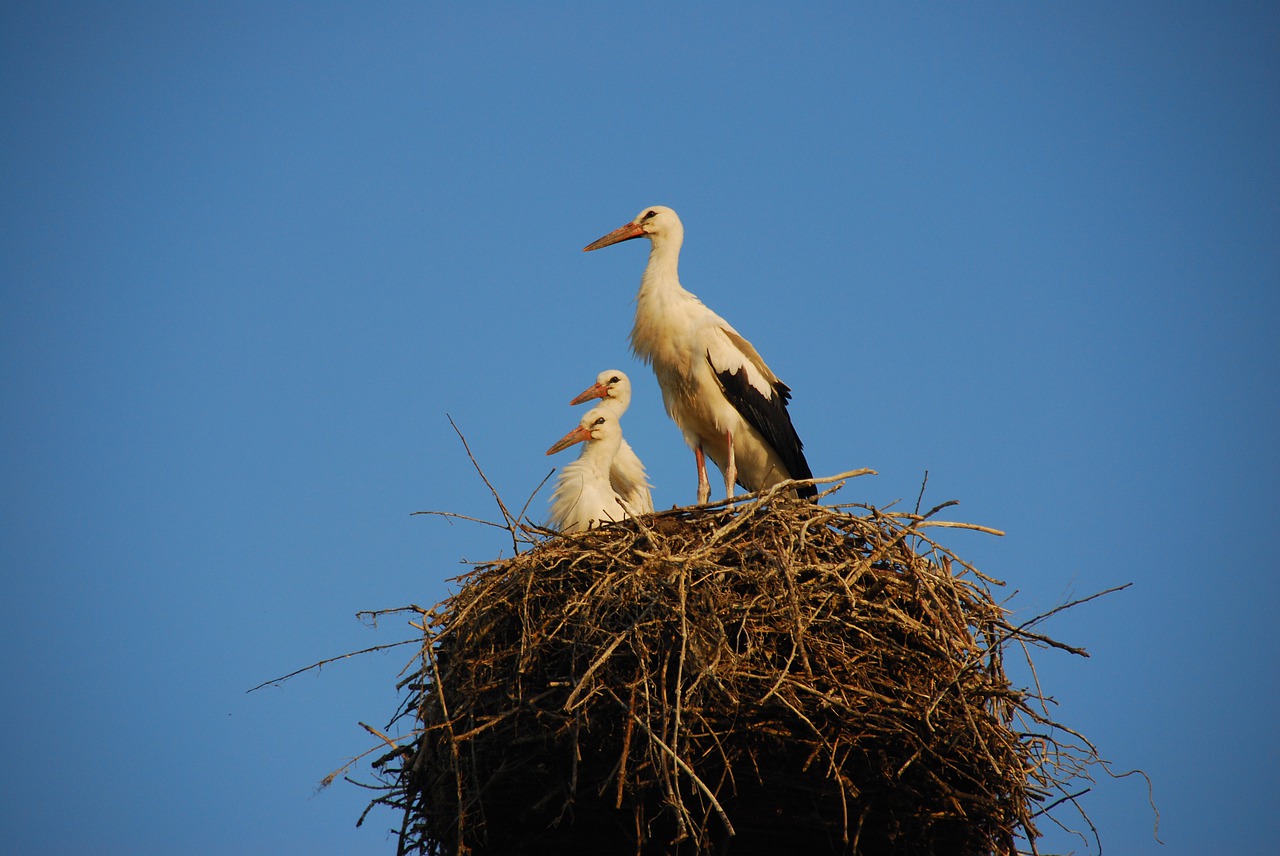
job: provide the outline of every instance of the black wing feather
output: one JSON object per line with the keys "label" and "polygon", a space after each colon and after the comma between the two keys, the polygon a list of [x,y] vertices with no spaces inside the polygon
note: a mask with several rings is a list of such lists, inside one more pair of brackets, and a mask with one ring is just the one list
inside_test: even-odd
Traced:
{"label": "black wing feather", "polygon": [[[791,421],[786,403],[790,398],[790,389],[780,381],[773,385],[773,394],[767,398],[749,383],[745,367],[737,371],[717,371],[708,352],[707,358],[727,398],[743,417],[772,447],[787,468],[789,477],[795,479],[811,479],[813,475],[803,453],[803,445]],[[817,489],[813,484],[797,488],[798,496],[808,499],[817,497]],[[745,489],[752,489],[746,485],[740,485]]]}

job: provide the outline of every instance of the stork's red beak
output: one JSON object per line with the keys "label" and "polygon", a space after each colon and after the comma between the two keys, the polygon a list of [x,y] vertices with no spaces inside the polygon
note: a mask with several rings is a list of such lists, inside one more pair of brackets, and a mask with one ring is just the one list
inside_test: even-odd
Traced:
{"label": "stork's red beak", "polygon": [[590,430],[582,426],[578,426],[572,430],[550,448],[547,450],[546,455],[552,455],[570,446],[591,439],[591,434]]}
{"label": "stork's red beak", "polygon": [[570,405],[578,405],[593,399],[603,399],[608,397],[609,389],[605,384],[597,383],[582,392],[570,401]]}
{"label": "stork's red beak", "polygon": [[644,232],[640,224],[633,222],[625,225],[615,230],[583,248],[584,252],[595,250],[626,240],[642,237]]}

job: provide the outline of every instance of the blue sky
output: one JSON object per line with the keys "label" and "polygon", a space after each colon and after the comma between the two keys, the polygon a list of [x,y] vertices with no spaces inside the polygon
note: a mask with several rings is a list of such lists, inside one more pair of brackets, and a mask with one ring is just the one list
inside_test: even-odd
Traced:
{"label": "blue sky", "polygon": [[[841,494],[848,501],[912,503],[927,469],[927,501],[960,500],[952,517],[1007,530],[1005,539],[960,532],[946,542],[1007,585],[1020,617],[1123,582],[1133,587],[1057,617],[1044,629],[1094,656],[1041,655],[1036,668],[1062,719],[1091,737],[1118,769],[1145,768],[1161,813],[1161,847],[1141,781],[1101,779],[1085,801],[1110,853],[1262,852],[1276,840],[1277,583],[1274,557],[1280,433],[1280,13],[1273,4],[625,4],[140,4],[6,3],[0,14],[0,461],[4,758],[0,836],[17,853],[394,853],[389,813],[353,827],[368,795],[345,783],[315,794],[318,779],[370,744],[358,723],[385,724],[405,652],[358,658],[247,696],[248,687],[322,658],[407,637],[403,624],[361,625],[355,611],[438,601],[464,564],[505,554],[501,532],[410,513],[437,509],[493,519],[497,513],[446,419],[451,414],[507,504],[521,506],[555,463],[542,453],[577,421],[567,401],[605,367],[628,370],[636,387],[626,437],[648,465],[659,508],[694,500],[694,461],[662,409],[652,374],[630,357],[626,337],[646,249],[635,242],[583,256],[581,247],[655,203],[674,206],[686,224],[681,280],[749,337],[794,391],[793,416],[816,474],[876,468]],[[1082,850],[1080,840],[1053,833],[1043,847]],[[547,491],[530,506],[544,520]]]}

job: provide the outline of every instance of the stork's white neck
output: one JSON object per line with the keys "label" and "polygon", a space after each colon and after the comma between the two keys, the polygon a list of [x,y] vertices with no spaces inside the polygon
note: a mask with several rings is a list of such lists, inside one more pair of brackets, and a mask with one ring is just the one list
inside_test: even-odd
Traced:
{"label": "stork's white neck", "polygon": [[643,274],[638,300],[643,300],[647,293],[669,293],[683,291],[679,281],[678,270],[679,254],[683,235],[662,235],[651,239],[651,248],[648,262]]}
{"label": "stork's white neck", "polygon": [[651,247],[647,266],[644,275],[644,280],[658,279],[678,285],[678,266],[679,256],[683,241],[682,229],[677,228],[650,236]]}
{"label": "stork's white neck", "polygon": [[607,482],[608,474],[614,458],[621,444],[622,434],[616,431],[608,431],[597,439],[587,441],[578,460],[583,469]]}
{"label": "stork's white neck", "polygon": [[678,344],[689,335],[689,328],[697,319],[702,306],[699,300],[681,285],[678,275],[678,257],[682,235],[663,235],[661,240],[654,240],[648,264],[642,277],[641,286],[636,297],[636,313],[631,337],[632,351],[644,361],[655,366],[655,372],[661,367],[672,366],[681,361]]}
{"label": "stork's white neck", "polygon": [[615,416],[615,418],[619,418],[628,410],[631,398],[631,393],[629,388],[619,388],[615,387],[606,398],[604,398],[598,406],[608,407]]}

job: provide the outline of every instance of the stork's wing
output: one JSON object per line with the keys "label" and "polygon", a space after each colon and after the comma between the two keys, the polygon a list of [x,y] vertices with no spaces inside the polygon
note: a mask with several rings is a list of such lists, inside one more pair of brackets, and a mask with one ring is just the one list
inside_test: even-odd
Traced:
{"label": "stork's wing", "polygon": [[[717,328],[723,339],[721,348],[708,348],[706,352],[708,362],[727,400],[775,451],[785,467],[791,479],[812,479],[812,473],[803,453],[803,445],[791,421],[786,404],[790,397],[790,389],[774,375],[750,343],[730,327],[724,325]],[[810,485],[797,489],[802,498],[816,498],[817,489]]]}
{"label": "stork's wing", "polygon": [[651,491],[643,464],[624,438],[610,468],[610,480],[614,489],[621,497],[630,511],[634,514],[652,513],[654,509]]}
{"label": "stork's wing", "polygon": [[733,328],[726,323],[721,323],[718,330],[727,338],[732,348],[736,350],[756,368],[767,382],[772,386],[781,388],[780,393],[784,400],[789,400],[790,394],[789,388],[776,377],[750,342],[743,337]]}

